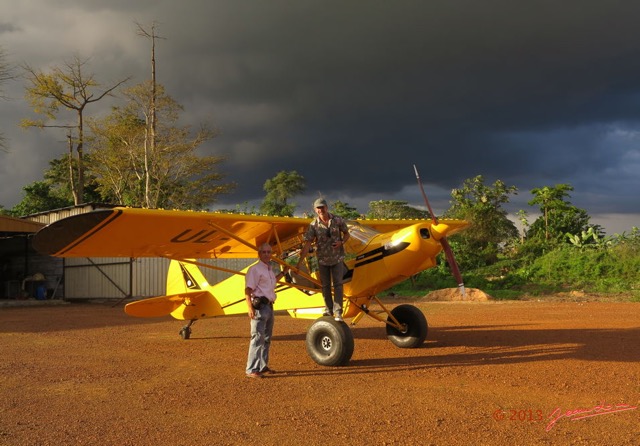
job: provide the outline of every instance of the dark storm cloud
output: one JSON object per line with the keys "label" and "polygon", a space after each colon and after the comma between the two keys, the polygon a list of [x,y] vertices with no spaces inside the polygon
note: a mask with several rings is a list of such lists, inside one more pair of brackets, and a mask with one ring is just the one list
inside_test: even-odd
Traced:
{"label": "dark storm cloud", "polygon": [[[635,96],[640,70],[636,6],[609,5],[604,11],[601,4],[542,2],[531,3],[425,2],[416,5],[382,2],[366,6],[296,3],[296,7],[268,7],[251,18],[236,10],[219,15],[211,14],[211,32],[200,37],[211,40],[211,75],[220,82],[205,93],[216,103],[271,104],[274,118],[265,117],[254,140],[270,157],[255,157],[263,176],[249,174],[256,169],[245,159],[237,165],[242,195],[258,191],[266,176],[284,168],[297,170],[327,194],[345,189],[355,195],[368,192],[392,194],[413,180],[411,163],[420,164],[426,181],[454,188],[462,179],[479,174],[510,181],[523,189],[563,182],[579,181],[578,170],[613,168],[623,160],[616,156],[585,156],[591,145],[598,155],[607,149],[597,145],[599,124],[636,123],[639,108]],[[596,126],[575,140],[559,141],[553,136],[558,130]],[[224,133],[238,139],[252,132],[239,120]],[[512,134],[529,135],[539,146],[522,141],[508,144]],[[222,23],[240,23],[240,27],[217,26]],[[327,175],[340,181],[324,182]]]}
{"label": "dark storm cloud", "polygon": [[[640,167],[637,131],[640,109],[640,3],[628,2],[574,1],[424,1],[315,2],[303,1],[72,2],[63,3],[103,19],[148,23],[157,20],[162,39],[157,42],[158,77],[170,94],[185,106],[185,119],[192,124],[209,121],[223,132],[206,148],[212,153],[226,155],[229,178],[239,183],[237,192],[221,201],[228,204],[261,199],[263,182],[281,170],[296,170],[307,179],[308,195],[323,194],[361,204],[364,197],[409,199],[415,197],[412,163],[418,165],[424,182],[447,204],[446,192],[468,178],[481,174],[490,182],[500,179],[521,189],[518,201],[527,202],[530,188],[566,183],[574,185],[573,202],[593,213],[639,213]],[[125,69],[135,69],[140,80],[148,76],[148,45],[132,34],[120,47]],[[112,79],[119,73],[111,65]]]}

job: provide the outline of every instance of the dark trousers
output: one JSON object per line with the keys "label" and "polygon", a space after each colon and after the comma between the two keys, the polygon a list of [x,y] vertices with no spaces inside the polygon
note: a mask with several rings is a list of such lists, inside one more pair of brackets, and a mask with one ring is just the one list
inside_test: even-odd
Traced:
{"label": "dark trousers", "polygon": [[343,299],[343,278],[344,272],[342,262],[331,266],[323,265],[319,265],[319,274],[322,285],[322,292],[325,303],[325,311],[337,315],[342,315]]}

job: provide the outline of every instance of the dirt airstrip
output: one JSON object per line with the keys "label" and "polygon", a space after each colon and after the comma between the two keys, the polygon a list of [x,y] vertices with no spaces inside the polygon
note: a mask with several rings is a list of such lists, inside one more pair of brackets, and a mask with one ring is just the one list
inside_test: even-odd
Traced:
{"label": "dirt airstrip", "polygon": [[[279,373],[258,381],[243,377],[249,336],[247,317],[230,317],[196,322],[191,339],[184,342],[178,335],[182,322],[171,319],[135,319],[125,315],[120,304],[77,303],[57,306],[0,308],[0,445],[371,445],[566,445],[640,445],[640,303],[603,302],[588,298],[501,302],[476,300],[461,302],[436,301],[432,298],[413,301],[428,316],[429,332],[424,348],[400,350],[387,341],[383,326],[367,317],[354,327],[355,351],[348,367],[320,367],[307,356],[304,336],[310,322],[277,315],[270,365]],[[385,301],[391,307],[403,301],[398,298]]]}

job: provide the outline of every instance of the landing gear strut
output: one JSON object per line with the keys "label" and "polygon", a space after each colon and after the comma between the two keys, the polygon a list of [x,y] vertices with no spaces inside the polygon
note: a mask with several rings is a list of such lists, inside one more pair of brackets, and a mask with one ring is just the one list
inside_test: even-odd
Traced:
{"label": "landing gear strut", "polygon": [[191,327],[196,320],[192,319],[183,327],[182,328],[179,333],[182,339],[185,340],[189,339],[191,334]]}

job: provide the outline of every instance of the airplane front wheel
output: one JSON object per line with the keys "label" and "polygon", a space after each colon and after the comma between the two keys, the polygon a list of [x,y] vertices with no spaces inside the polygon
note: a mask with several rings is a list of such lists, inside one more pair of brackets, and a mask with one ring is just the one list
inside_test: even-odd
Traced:
{"label": "airplane front wheel", "polygon": [[327,366],[341,366],[347,364],[351,358],[354,348],[354,341],[352,332],[345,323],[336,321],[329,317],[322,317],[314,322],[307,332],[306,341],[306,348],[309,355],[317,364]]}
{"label": "airplane front wheel", "polygon": [[[426,318],[422,312],[416,306],[404,304],[394,308],[391,313],[398,321],[402,327],[400,330],[391,325],[386,326],[387,337],[396,346],[402,348],[415,348],[423,344],[426,338],[428,330],[428,326]],[[392,322],[390,315],[387,321]]]}

